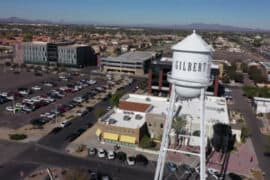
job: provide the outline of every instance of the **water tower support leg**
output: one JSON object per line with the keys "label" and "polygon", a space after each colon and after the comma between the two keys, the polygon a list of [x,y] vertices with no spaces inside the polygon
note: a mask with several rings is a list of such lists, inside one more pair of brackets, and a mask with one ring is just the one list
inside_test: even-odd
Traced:
{"label": "water tower support leg", "polygon": [[200,137],[200,180],[205,180],[206,167],[205,156],[205,90],[203,87],[201,90],[200,100],[201,102],[201,113],[200,130],[201,130]]}
{"label": "water tower support leg", "polygon": [[163,132],[162,140],[160,149],[159,156],[155,173],[155,180],[162,180],[163,176],[165,160],[166,160],[166,152],[168,145],[168,138],[171,127],[174,114],[174,107],[176,99],[175,89],[175,85],[172,85],[172,90],[169,105],[168,109],[168,113],[166,117],[166,120],[164,125]]}

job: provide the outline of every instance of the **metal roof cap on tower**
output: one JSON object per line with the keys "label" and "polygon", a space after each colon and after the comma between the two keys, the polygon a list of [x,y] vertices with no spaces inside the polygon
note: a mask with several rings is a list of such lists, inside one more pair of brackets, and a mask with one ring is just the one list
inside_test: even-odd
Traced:
{"label": "metal roof cap on tower", "polygon": [[171,49],[175,51],[181,51],[194,52],[198,52],[211,53],[213,51],[212,47],[207,44],[201,37],[201,36],[197,34],[195,30],[193,30],[193,33],[185,38],[180,42],[173,46],[172,47]]}

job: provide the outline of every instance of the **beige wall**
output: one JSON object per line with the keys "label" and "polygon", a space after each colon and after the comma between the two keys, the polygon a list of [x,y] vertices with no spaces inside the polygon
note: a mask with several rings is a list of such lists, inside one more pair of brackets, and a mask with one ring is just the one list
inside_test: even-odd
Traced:
{"label": "beige wall", "polygon": [[139,143],[140,137],[140,129],[135,129],[120,127],[116,126],[108,125],[98,122],[96,127],[100,129],[102,133],[105,132],[114,133],[120,135],[125,135],[129,136],[136,137],[136,143]]}
{"label": "beige wall", "polygon": [[145,119],[146,117],[146,121],[148,132],[150,133],[150,137],[153,138],[160,139],[162,137],[164,124],[165,122],[165,115],[161,115],[153,114],[148,113],[147,115],[146,113]]}

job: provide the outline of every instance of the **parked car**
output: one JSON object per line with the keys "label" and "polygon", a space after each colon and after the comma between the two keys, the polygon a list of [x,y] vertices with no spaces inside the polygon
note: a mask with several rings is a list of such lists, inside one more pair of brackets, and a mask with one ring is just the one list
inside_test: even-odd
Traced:
{"label": "parked car", "polygon": [[104,149],[100,148],[100,150],[99,148],[97,154],[99,158],[105,158],[106,157],[106,153]]}
{"label": "parked car", "polygon": [[76,115],[81,117],[86,115],[88,112],[86,111],[77,111]]}
{"label": "parked car", "polygon": [[174,172],[177,170],[177,165],[175,163],[171,162],[167,162],[166,165],[169,171]]}
{"label": "parked car", "polygon": [[41,87],[36,85],[37,86],[33,86],[31,89],[35,91],[38,91],[43,89]]}
{"label": "parked car", "polygon": [[144,155],[140,154],[136,155],[136,163],[140,165],[144,165],[144,166],[148,164],[148,160]]}
{"label": "parked car", "polygon": [[131,156],[127,157],[127,164],[131,166],[135,165],[136,160],[135,157]]}
{"label": "parked car", "polygon": [[97,149],[93,147],[92,147],[88,149],[88,155],[91,156],[95,155],[97,151]]}
{"label": "parked car", "polygon": [[117,153],[117,156],[118,160],[122,161],[122,162],[126,161],[127,156],[125,152],[120,151],[120,152]]}
{"label": "parked car", "polygon": [[63,129],[60,127],[55,127],[50,133],[56,134],[57,133]]}
{"label": "parked car", "polygon": [[188,174],[188,175],[193,173],[195,170],[198,174],[199,172],[199,167],[198,167],[195,169],[194,169],[188,165],[186,164],[181,164],[178,168],[180,172],[184,172],[184,174]]}
{"label": "parked car", "polygon": [[73,101],[80,103],[84,101],[85,100],[81,97],[76,97],[72,99],[74,100]]}
{"label": "parked car", "polygon": [[10,112],[15,112],[16,110],[16,108],[12,106],[8,106],[7,105],[6,110]]}
{"label": "parked car", "polygon": [[22,95],[29,95],[31,93],[30,90],[29,90],[26,88],[18,88],[18,93]]}
{"label": "parked car", "polygon": [[65,120],[60,124],[61,125],[59,126],[63,128],[68,126],[72,124],[70,123],[72,122]]}
{"label": "parked car", "polygon": [[111,160],[115,159],[115,152],[113,151],[108,151],[107,156],[108,159]]}

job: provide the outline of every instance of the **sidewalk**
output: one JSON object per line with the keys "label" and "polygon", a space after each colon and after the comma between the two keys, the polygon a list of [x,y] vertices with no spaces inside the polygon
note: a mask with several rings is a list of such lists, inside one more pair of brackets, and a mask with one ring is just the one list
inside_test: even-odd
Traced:
{"label": "sidewalk", "polygon": [[[245,144],[241,144],[240,147],[238,147],[237,151],[233,151],[230,155],[227,170],[227,172],[235,172],[249,177],[251,176],[250,171],[252,169],[259,169],[257,157],[252,143],[250,139],[247,139],[246,143]],[[221,153],[219,153],[215,152],[213,156],[211,158],[208,164],[208,167],[214,168],[220,170],[222,166],[221,161],[222,163],[221,157]]]}

